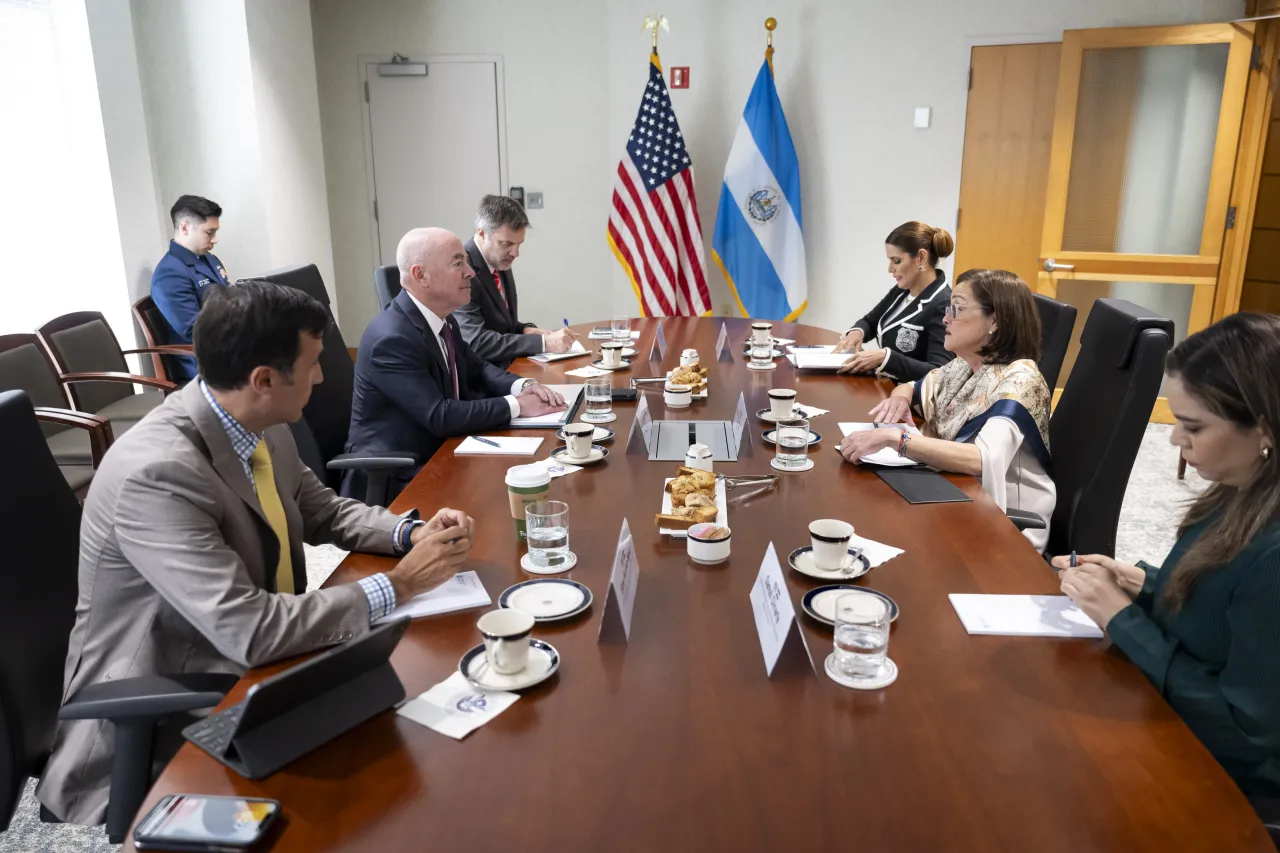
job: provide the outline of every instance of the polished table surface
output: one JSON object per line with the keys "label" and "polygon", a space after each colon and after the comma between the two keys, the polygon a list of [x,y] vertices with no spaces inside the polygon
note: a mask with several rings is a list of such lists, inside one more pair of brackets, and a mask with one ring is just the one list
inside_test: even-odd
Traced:
{"label": "polished table surface", "polygon": [[[153,787],[142,813],[164,793],[243,794],[281,799],[285,824],[268,848],[277,851],[519,850],[524,851],[792,850],[1103,851],[1271,851],[1266,832],[1232,782],[1137,669],[1101,640],[968,636],[948,601],[947,593],[1055,593],[1055,576],[970,477],[952,477],[973,503],[910,506],[870,472],[839,460],[837,421],[859,420],[892,389],[888,382],[799,373],[783,358],[775,371],[754,373],[741,360],[748,321],[727,320],[736,362],[716,363],[713,350],[721,319],[664,319],[669,368],[683,347],[696,347],[711,370],[709,400],[665,415],[660,392],[648,395],[655,419],[731,418],[741,389],[752,413],[767,405],[767,388],[797,387],[800,401],[832,410],[812,423],[823,436],[812,472],[783,474],[778,489],[728,509],[734,549],[728,564],[708,568],[688,561],[683,541],[660,537],[651,521],[674,465],[623,452],[635,404],[616,405],[618,435],[605,462],[553,481],[550,496],[570,503],[570,541],[579,563],[568,575],[592,588],[594,607],[574,621],[535,629],[563,655],[560,673],[458,742],[386,712],[259,783],[245,780],[190,745],[184,747]],[[846,519],[863,535],[906,550],[858,582],[891,595],[901,607],[888,652],[902,673],[896,683],[879,693],[844,690],[820,672],[833,638],[799,611],[800,597],[818,583],[785,568],[788,586],[817,668],[812,675],[767,679],[748,597],[769,541],[781,557],[808,541],[807,522],[820,516]],[[502,476],[520,457],[456,456],[452,439],[433,457],[392,509],[462,507],[478,520],[471,562],[492,597],[523,579]],[[392,659],[409,695],[416,695],[454,673],[460,656],[478,641],[473,610],[415,621]],[[641,566],[629,645],[599,645],[597,632],[620,522],[628,518]],[[345,583],[394,565],[391,558],[351,555],[327,583]],[[758,473],[773,471],[754,415],[750,456],[717,471]],[[634,365],[614,379],[655,375],[646,359],[658,321],[644,319]],[[588,358],[547,365],[518,360],[515,371],[553,383]],[[833,333],[802,325],[776,324],[775,334],[805,343],[832,343]],[[248,685],[283,666],[250,672],[222,705],[241,700]],[[549,430],[513,433],[543,436],[539,459],[558,444]]]}

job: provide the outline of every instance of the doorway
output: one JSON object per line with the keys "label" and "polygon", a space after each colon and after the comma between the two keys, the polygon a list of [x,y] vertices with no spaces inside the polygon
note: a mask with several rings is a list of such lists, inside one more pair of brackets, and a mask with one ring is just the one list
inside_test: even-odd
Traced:
{"label": "doorway", "polygon": [[484,194],[502,194],[506,179],[504,102],[501,58],[457,56],[417,60],[427,73],[407,73],[382,59],[362,58],[367,185],[370,189],[369,224],[374,257],[381,266],[394,264],[397,245],[405,233],[415,227],[434,226],[446,228],[466,240],[473,233],[476,208]]}

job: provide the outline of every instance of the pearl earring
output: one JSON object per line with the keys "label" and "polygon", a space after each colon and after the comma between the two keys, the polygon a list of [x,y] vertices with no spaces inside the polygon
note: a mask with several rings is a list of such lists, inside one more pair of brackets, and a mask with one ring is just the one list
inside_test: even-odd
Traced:
{"label": "pearl earring", "polygon": [[924,272],[924,269],[923,264],[920,264],[918,268],[919,272]]}
{"label": "pearl earring", "polygon": [[1269,461],[1271,454],[1271,447],[1265,445],[1261,450],[1261,456],[1264,461]]}

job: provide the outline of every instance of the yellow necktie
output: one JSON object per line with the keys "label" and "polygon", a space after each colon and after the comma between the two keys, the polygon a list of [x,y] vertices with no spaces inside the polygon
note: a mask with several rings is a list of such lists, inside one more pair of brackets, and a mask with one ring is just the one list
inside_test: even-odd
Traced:
{"label": "yellow necktie", "polygon": [[256,492],[265,515],[280,544],[278,565],[276,571],[276,592],[295,593],[286,515],[275,484],[273,466],[264,438],[256,446],[250,458]]}

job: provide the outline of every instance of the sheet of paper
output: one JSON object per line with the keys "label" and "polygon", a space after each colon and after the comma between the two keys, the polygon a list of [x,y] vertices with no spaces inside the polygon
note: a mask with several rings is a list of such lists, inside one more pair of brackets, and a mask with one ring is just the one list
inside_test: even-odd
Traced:
{"label": "sheet of paper", "polygon": [[527,417],[513,418],[510,422],[511,428],[535,428],[558,427],[567,422],[569,412],[573,410],[574,404],[584,388],[581,384],[568,385],[550,384],[546,386],[561,394],[567,404],[567,408],[561,411],[533,417]]}
{"label": "sheet of paper", "polygon": [[792,352],[794,365],[799,369],[829,370],[834,371],[844,364],[851,356],[847,353],[817,352],[809,350],[801,349]]}
{"label": "sheet of paper", "polygon": [[[904,467],[918,464],[909,458],[898,456],[896,446],[889,448],[884,448],[871,455],[864,457],[864,461],[886,466],[893,466]],[[851,432],[875,429],[889,429],[900,430],[902,425],[898,424],[889,425],[855,422],[842,422],[838,424],[843,436],[848,436]],[[917,427],[908,427],[908,433],[913,436],[917,436],[921,434]]]}
{"label": "sheet of paper", "polygon": [[565,359],[579,357],[585,355],[591,354],[591,351],[586,349],[580,341],[575,340],[568,352],[560,353],[545,352],[535,355],[529,357],[533,360],[544,363],[553,362]]}
{"label": "sheet of paper", "polygon": [[447,736],[459,739],[494,718],[520,698],[516,693],[500,691],[482,691],[470,684],[461,673],[455,671],[450,677],[401,706],[397,714]]}
{"label": "sheet of paper", "polygon": [[[484,442],[473,436],[469,436],[455,448],[455,454],[464,455],[535,455],[543,439],[539,438],[496,436],[484,436]],[[495,442],[496,447],[485,442]]]}
{"label": "sheet of paper", "polygon": [[755,582],[749,594],[758,636],[768,675],[772,675],[773,670],[794,627],[795,614],[773,543],[770,542]]}
{"label": "sheet of paper", "polygon": [[[612,332],[609,330],[592,330],[588,335],[588,340],[608,340],[612,339]],[[636,330],[631,330],[630,335],[632,340],[637,340],[640,336],[640,331]]]}
{"label": "sheet of paper", "polygon": [[1066,596],[1054,595],[1018,595],[950,594],[949,599],[969,634],[1096,638],[1103,637],[1103,631]]}
{"label": "sheet of paper", "polygon": [[[727,493],[724,479],[717,479],[715,487],[715,501],[717,513],[714,523],[724,526],[728,526],[727,515]],[[676,538],[687,538],[687,530],[679,529],[659,528],[659,534],[666,535]],[[661,513],[667,515],[671,513],[672,507],[671,493],[664,489]],[[671,482],[672,478],[665,478],[664,484]]]}
{"label": "sheet of paper", "polygon": [[564,375],[585,378],[592,378],[608,374],[609,371],[589,365],[566,371]]}
{"label": "sheet of paper", "polygon": [[475,571],[459,572],[435,589],[414,597],[398,606],[379,622],[383,622],[403,617],[418,618],[488,605],[492,601]]}
{"label": "sheet of paper", "polygon": [[816,354],[831,353],[835,350],[835,345],[796,345],[787,347],[791,353],[805,353]]}

